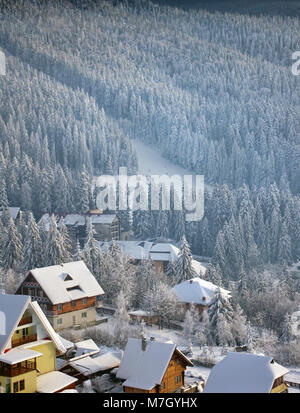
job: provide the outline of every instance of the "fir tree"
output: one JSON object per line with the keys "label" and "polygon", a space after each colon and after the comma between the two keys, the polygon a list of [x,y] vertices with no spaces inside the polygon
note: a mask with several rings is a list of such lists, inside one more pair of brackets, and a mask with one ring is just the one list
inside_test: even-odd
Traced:
{"label": "fir tree", "polygon": [[23,258],[22,247],[21,237],[16,228],[14,222],[12,218],[10,218],[9,225],[7,233],[2,252],[2,264],[5,269],[19,270],[22,263]]}
{"label": "fir tree", "polygon": [[27,231],[24,238],[23,253],[24,256],[23,267],[25,271],[39,267],[42,265],[42,245],[38,227],[31,211],[29,214]]}

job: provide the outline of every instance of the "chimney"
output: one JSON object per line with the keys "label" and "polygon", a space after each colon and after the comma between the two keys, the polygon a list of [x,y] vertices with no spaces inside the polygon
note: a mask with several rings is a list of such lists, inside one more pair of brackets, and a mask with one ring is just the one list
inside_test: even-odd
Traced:
{"label": "chimney", "polygon": [[146,351],[146,349],[147,341],[145,335],[142,339],[142,351]]}
{"label": "chimney", "polygon": [[193,279],[189,280],[190,284],[194,283],[193,282]]}

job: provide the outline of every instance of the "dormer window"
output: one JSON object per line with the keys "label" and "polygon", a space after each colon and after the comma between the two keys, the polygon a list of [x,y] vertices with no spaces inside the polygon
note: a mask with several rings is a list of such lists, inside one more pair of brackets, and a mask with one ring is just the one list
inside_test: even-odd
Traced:
{"label": "dormer window", "polygon": [[66,281],[71,281],[74,279],[68,274],[63,274],[62,277],[63,275],[63,280]]}

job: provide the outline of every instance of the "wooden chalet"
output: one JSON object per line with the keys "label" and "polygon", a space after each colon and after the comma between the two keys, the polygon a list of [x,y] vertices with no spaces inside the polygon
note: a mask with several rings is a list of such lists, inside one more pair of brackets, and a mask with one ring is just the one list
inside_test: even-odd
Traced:
{"label": "wooden chalet", "polygon": [[136,339],[130,338],[127,343],[121,363],[117,373],[117,377],[124,380],[123,385],[124,392],[129,393],[169,393],[179,391],[184,386],[185,376],[185,371],[187,366],[193,366],[192,362],[180,351],[177,349],[175,344],[171,342],[158,342],[153,339],[148,340],[144,339]]}
{"label": "wooden chalet", "polygon": [[28,295],[38,302],[53,327],[56,331],[75,326],[88,326],[96,323],[96,303],[98,306],[98,300],[104,292],[96,280],[83,261],[74,262],[31,270],[18,288],[16,294]]}

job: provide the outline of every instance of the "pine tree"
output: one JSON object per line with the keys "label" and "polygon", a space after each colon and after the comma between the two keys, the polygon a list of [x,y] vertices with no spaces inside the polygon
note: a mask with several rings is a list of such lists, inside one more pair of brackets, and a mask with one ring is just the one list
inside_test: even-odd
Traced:
{"label": "pine tree", "polygon": [[88,218],[87,222],[87,226],[86,230],[87,234],[87,238],[84,246],[83,253],[84,260],[86,264],[89,268],[93,274],[98,274],[99,270],[100,257],[101,253],[97,240],[95,238],[96,231],[94,230],[91,218]]}
{"label": "pine tree", "polygon": [[64,262],[67,262],[71,261],[72,257],[72,242],[69,235],[68,230],[64,222],[63,217],[61,220],[60,232],[62,244],[64,251]]}
{"label": "pine tree", "polygon": [[0,181],[0,211],[2,211],[7,208],[9,204],[8,203],[7,193],[6,190],[6,186],[4,178],[3,177]]}
{"label": "pine tree", "polygon": [[223,325],[225,321],[231,327],[233,316],[233,310],[228,298],[222,293],[219,286],[216,291],[214,299],[208,310],[209,319],[210,323],[210,327],[211,335],[217,345],[219,345],[220,341],[219,339],[220,333],[220,325]]}
{"label": "pine tree", "polygon": [[127,311],[127,303],[123,292],[121,291],[118,295],[116,301],[116,310],[114,314],[114,335],[116,339],[117,337],[117,342],[121,344],[122,347],[126,342],[128,337],[129,324],[130,318]]}
{"label": "pine tree", "polygon": [[47,237],[44,253],[43,255],[44,257],[43,261],[45,266],[58,265],[64,263],[65,255],[65,251],[62,240],[61,234],[59,233],[54,215],[52,213],[50,220],[50,226],[49,231]]}
{"label": "pine tree", "polygon": [[5,269],[12,269],[18,271],[22,263],[23,258],[22,247],[21,237],[16,228],[14,222],[12,218],[10,218],[8,231],[7,233],[2,252],[2,264]]}
{"label": "pine tree", "polygon": [[180,282],[194,278],[197,275],[192,265],[192,256],[189,245],[184,235],[181,240],[181,245],[179,253],[176,260],[175,265],[176,278],[178,282]]}
{"label": "pine tree", "polygon": [[27,231],[24,238],[23,252],[24,256],[23,267],[25,271],[36,268],[42,266],[42,245],[38,227],[32,213],[30,211],[29,215]]}

